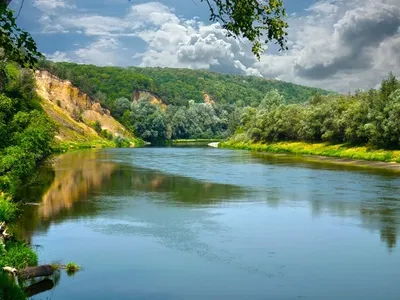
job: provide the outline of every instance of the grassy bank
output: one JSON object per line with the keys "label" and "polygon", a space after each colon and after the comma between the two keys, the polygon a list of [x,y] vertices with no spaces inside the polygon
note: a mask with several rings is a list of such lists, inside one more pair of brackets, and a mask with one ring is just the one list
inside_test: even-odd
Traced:
{"label": "grassy bank", "polygon": [[[23,291],[23,286],[17,286],[7,274],[3,272],[3,267],[10,266],[20,269],[30,266],[36,266],[38,262],[37,254],[33,251],[29,245],[12,237],[11,239],[5,242],[5,248],[0,247],[0,299],[8,300],[9,299],[18,300],[27,299]],[[0,220],[8,222],[14,221],[17,218],[19,209],[16,203],[12,201],[12,198],[0,192]]]}
{"label": "grassy bank", "polygon": [[351,159],[356,160],[360,160],[384,162],[393,162],[400,163],[400,150],[391,150],[373,149],[366,146],[353,146],[345,144],[310,143],[300,142],[282,142],[265,144],[240,142],[225,141],[225,142],[220,143],[219,147],[224,148],[250,150],[255,151],[275,153],[285,153],[297,155],[309,155]]}
{"label": "grassy bank", "polygon": [[138,138],[128,140],[124,140],[124,142],[120,144],[114,140],[104,140],[106,139],[99,140],[95,140],[82,142],[74,141],[63,141],[58,143],[54,148],[54,153],[62,153],[67,151],[83,149],[88,149],[111,148],[118,148],[125,147],[123,148],[134,147],[141,147],[145,146],[145,142]]}

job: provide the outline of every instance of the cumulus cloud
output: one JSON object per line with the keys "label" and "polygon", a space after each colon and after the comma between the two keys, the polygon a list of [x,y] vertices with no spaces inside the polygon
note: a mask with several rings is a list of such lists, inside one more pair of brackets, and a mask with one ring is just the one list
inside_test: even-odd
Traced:
{"label": "cumulus cloud", "polygon": [[123,65],[126,60],[127,56],[125,52],[127,49],[123,47],[119,41],[115,38],[111,37],[101,37],[88,44],[87,46],[70,51],[66,52],[56,51],[55,53],[46,55],[47,58],[54,61],[68,61],[72,62],[92,64],[104,66],[111,65]]}
{"label": "cumulus cloud", "polygon": [[[387,38],[396,34],[400,24],[400,8],[393,5],[371,3],[371,5],[362,7],[347,11],[341,19],[333,25],[333,32],[324,38],[320,37],[319,41],[311,46],[305,47],[295,66],[297,74],[302,77],[315,79],[326,78],[335,74],[339,71],[371,68],[373,63],[373,58],[376,53],[375,49]],[[323,52],[323,55],[317,55]]]}
{"label": "cumulus cloud", "polygon": [[260,63],[255,64],[264,76],[276,76],[281,79],[346,92],[359,88],[372,88],[391,70],[400,75],[400,64],[394,51],[398,45],[400,21],[400,2],[390,0],[377,4],[376,1],[361,0],[339,1],[319,1],[310,8],[307,16],[291,20],[292,29],[290,34],[293,44],[290,51],[283,55],[264,55]]}
{"label": "cumulus cloud", "polygon": [[62,8],[74,8],[75,6],[67,1],[68,0],[34,0],[33,3],[34,6],[47,13],[48,13],[57,9]]}
{"label": "cumulus cloud", "polygon": [[[251,52],[251,45],[239,39],[228,37],[219,24],[206,24],[197,18],[186,20],[176,15],[173,9],[157,2],[150,2],[131,6],[123,16],[118,17],[75,12],[70,14],[46,15],[42,21],[44,32],[53,33],[81,32],[92,40],[84,47],[70,51],[54,53],[55,59],[68,59],[87,63],[129,65],[135,60],[142,66],[203,68],[221,72],[243,74],[273,78],[346,92],[359,88],[372,88],[391,70],[400,75],[400,23],[400,0],[382,0],[380,4],[373,0],[321,0],[316,2],[303,13],[294,14],[289,18],[290,30],[290,50],[284,53],[265,52],[260,61],[256,61]],[[67,8],[65,0],[34,0],[37,6],[50,7],[53,11]],[[145,44],[145,50],[127,49],[126,38],[141,39]],[[44,25],[52,23],[52,27]]]}
{"label": "cumulus cloud", "polygon": [[[118,37],[134,37],[142,39],[147,45],[146,51],[139,53],[130,56],[141,59],[140,66],[151,66],[201,68],[224,72],[261,76],[258,70],[250,66],[256,61],[250,50],[250,46],[239,40],[231,37],[227,37],[225,32],[219,24],[206,25],[197,19],[185,20],[178,18],[171,9],[161,3],[151,2],[145,4],[133,5],[127,14],[122,18],[94,15],[81,15],[63,16],[58,19],[52,31],[69,29],[82,30],[86,36],[101,37],[101,42],[106,37],[113,38],[114,43],[118,43]],[[115,49],[117,56],[121,56],[119,47],[106,49],[99,41],[83,49],[79,49],[64,55],[71,55],[83,62],[103,61],[104,56],[110,57],[114,56],[111,50]],[[131,60],[125,56],[125,61],[119,60],[120,64],[129,65]],[[92,47],[97,50],[89,52]],[[82,55],[82,53],[90,53],[90,55]],[[107,50],[101,53],[100,49]],[[99,56],[94,60],[93,56]],[[111,61],[115,61],[114,57]]]}

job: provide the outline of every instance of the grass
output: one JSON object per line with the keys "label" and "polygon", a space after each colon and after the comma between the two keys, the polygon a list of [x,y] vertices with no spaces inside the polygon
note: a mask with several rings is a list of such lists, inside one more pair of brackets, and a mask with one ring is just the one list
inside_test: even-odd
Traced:
{"label": "grass", "polygon": [[19,241],[10,241],[6,243],[6,247],[7,251],[0,250],[1,254],[0,259],[0,267],[8,266],[13,267],[17,269],[22,269],[29,266],[36,266],[38,262],[38,258],[36,253],[31,249],[29,245],[23,242]]}
{"label": "grass", "polygon": [[4,221],[8,222],[16,218],[18,210],[18,207],[16,203],[12,201],[11,197],[5,195],[0,193],[0,222]]}
{"label": "grass", "polygon": [[74,274],[82,269],[81,266],[78,265],[73,262],[69,262],[67,265],[63,265],[59,263],[55,263],[51,265],[54,270],[61,270],[61,269],[65,270],[68,276],[70,276],[74,275]]}
{"label": "grass", "polygon": [[357,160],[377,161],[384,162],[400,162],[400,150],[393,150],[375,149],[365,146],[353,146],[345,144],[312,143],[300,142],[282,142],[265,144],[259,143],[239,142],[228,141],[220,143],[220,147],[225,148],[240,149],[264,152],[279,153],[287,153],[297,155],[310,155],[352,159]]}
{"label": "grass", "polygon": [[[0,299],[5,300],[13,300],[26,299],[21,287],[17,286],[9,277],[9,276],[2,271],[2,267],[9,266],[19,269],[29,266],[35,266],[38,262],[37,254],[31,249],[29,245],[23,242],[12,239],[12,240],[5,242],[5,250],[1,246],[0,250]],[[0,221],[4,221],[9,222],[14,220],[17,216],[18,207],[16,203],[14,203],[10,197],[0,192]]]}
{"label": "grass", "polygon": [[[91,141],[61,141],[56,144],[54,148],[54,153],[62,153],[73,150],[86,149],[112,148],[117,148],[117,145],[115,141],[107,140],[93,140]],[[129,140],[130,146],[137,147],[141,147],[145,146],[145,142],[139,138],[134,138]],[[129,147],[128,144],[124,146]]]}
{"label": "grass", "polygon": [[19,286],[17,286],[11,278],[1,270],[0,271],[0,299],[3,300],[25,300],[26,298],[25,294]]}
{"label": "grass", "polygon": [[81,270],[81,267],[73,262],[69,262],[65,267],[66,268],[64,268],[69,276],[74,275],[77,271]]}

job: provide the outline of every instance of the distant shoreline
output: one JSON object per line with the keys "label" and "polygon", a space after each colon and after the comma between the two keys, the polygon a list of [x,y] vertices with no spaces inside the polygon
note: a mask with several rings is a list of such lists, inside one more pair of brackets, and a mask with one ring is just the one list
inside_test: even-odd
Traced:
{"label": "distant shoreline", "polygon": [[286,142],[266,144],[236,143],[228,141],[219,143],[219,147],[222,148],[248,150],[256,152],[266,153],[280,155],[291,155],[298,156],[305,159],[310,162],[318,162],[339,165],[366,168],[384,169],[396,172],[400,172],[400,163],[398,163],[400,155],[399,149],[394,151],[388,150],[371,150],[364,147],[348,147],[344,145],[315,144],[311,144],[300,142]]}

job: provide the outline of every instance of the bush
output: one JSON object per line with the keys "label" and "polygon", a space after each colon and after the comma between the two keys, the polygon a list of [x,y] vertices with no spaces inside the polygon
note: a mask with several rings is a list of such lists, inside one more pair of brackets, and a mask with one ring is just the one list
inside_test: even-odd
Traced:
{"label": "bush", "polygon": [[16,203],[12,202],[11,198],[8,197],[4,195],[0,195],[0,222],[4,221],[8,222],[14,219],[16,216],[18,208]]}
{"label": "bush", "polygon": [[102,129],[101,123],[97,120],[96,120],[93,126],[94,130],[98,133],[101,133]]}

